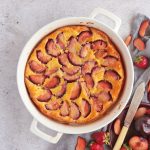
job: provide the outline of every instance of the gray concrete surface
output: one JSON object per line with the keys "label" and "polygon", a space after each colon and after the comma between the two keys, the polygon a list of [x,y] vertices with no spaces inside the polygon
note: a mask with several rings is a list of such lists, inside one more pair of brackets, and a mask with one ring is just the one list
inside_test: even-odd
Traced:
{"label": "gray concrete surface", "polygon": [[[132,18],[139,12],[143,13],[150,17],[150,0],[0,0],[0,77],[0,142],[0,150],[66,150],[73,150],[75,142],[76,136],[70,135],[64,135],[60,141],[57,145],[51,144],[46,142],[32,134],[29,130],[32,119],[32,117],[27,110],[23,104],[20,98],[17,87],[16,80],[16,68],[18,59],[23,47],[30,37],[35,32],[44,25],[57,19],[69,16],[88,16],[93,9],[98,6],[105,8],[111,11],[122,19],[122,25],[118,33],[124,38],[129,32],[130,28],[130,23],[132,22]],[[54,133],[52,130],[47,132]],[[89,134],[84,136],[89,136]]]}

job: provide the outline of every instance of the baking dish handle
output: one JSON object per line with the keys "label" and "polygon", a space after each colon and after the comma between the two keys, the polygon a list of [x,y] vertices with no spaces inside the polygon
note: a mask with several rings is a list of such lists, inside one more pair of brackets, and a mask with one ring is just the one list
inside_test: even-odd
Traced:
{"label": "baking dish handle", "polygon": [[116,32],[118,32],[119,29],[121,25],[121,19],[112,13],[106,10],[99,7],[97,8],[95,8],[92,12],[89,17],[91,18],[95,18],[98,14],[101,14],[107,17],[112,20],[115,24],[114,28],[112,29]]}
{"label": "baking dish handle", "polygon": [[31,124],[30,131],[39,137],[51,143],[52,143],[56,144],[59,140],[63,134],[64,133],[59,133],[59,132],[55,135],[57,136],[51,136],[45,133],[40,130],[39,130],[37,126],[38,122],[37,120],[33,119],[32,123]]}

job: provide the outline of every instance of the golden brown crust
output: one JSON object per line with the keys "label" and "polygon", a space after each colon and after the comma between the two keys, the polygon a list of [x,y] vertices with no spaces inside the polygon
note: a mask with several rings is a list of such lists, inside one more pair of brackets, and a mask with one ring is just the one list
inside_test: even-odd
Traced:
{"label": "golden brown crust", "polygon": [[[48,35],[42,39],[39,43],[33,50],[30,56],[26,65],[25,74],[25,84],[31,99],[39,111],[43,114],[49,118],[57,121],[62,123],[73,124],[84,124],[98,119],[104,116],[105,113],[109,111],[111,107],[115,104],[119,97],[124,84],[125,77],[124,68],[121,56],[118,51],[116,47],[113,43],[105,33],[97,29],[84,26],[66,26],[56,30]],[[61,115],[60,110],[61,106],[61,111],[65,110],[65,107],[67,107],[67,111],[72,113],[64,116]],[[58,58],[62,54],[66,53],[65,58],[61,59],[67,62],[62,64]],[[99,104],[95,100],[101,101],[102,105],[100,105],[100,111],[96,111],[95,104]],[[34,60],[41,65],[35,65],[31,69],[30,62]],[[49,90],[52,95],[50,96],[45,92],[48,95],[44,95],[44,90]],[[63,100],[67,102],[67,106],[62,107]],[[89,81],[85,81],[86,76],[91,77]],[[43,101],[39,101],[38,99],[42,94]],[[100,51],[105,52],[105,56],[97,52]],[[40,52],[40,58],[37,58],[37,51]],[[43,67],[47,69],[37,72],[39,70]],[[97,89],[99,81],[102,81],[99,87],[101,87]],[[71,94],[75,95],[74,96],[74,100],[71,99]],[[52,42],[48,44],[47,43],[50,38]],[[34,82],[29,79],[31,75]],[[49,75],[47,76],[46,74],[49,70]],[[46,105],[48,105],[50,109],[47,109]],[[61,68],[65,66],[65,70]],[[40,75],[38,77],[32,75]],[[84,46],[89,43],[86,47]],[[88,85],[86,88],[86,83]],[[89,66],[89,68],[85,68]],[[88,115],[81,115],[86,114]]]}

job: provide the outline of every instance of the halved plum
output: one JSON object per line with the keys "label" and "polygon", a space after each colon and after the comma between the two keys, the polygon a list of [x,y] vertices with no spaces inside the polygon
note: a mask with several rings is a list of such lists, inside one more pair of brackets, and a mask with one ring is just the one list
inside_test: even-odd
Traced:
{"label": "halved plum", "polygon": [[99,50],[95,52],[95,57],[98,59],[102,58],[107,56],[107,51],[105,50]]}
{"label": "halved plum", "polygon": [[65,82],[61,85],[61,89],[58,91],[57,92],[56,94],[55,92],[55,96],[59,98],[63,96],[66,92],[67,82]]}
{"label": "halved plum", "polygon": [[34,60],[31,60],[29,63],[30,69],[34,72],[38,73],[42,73],[45,72],[46,68],[45,66],[39,63]]}
{"label": "halved plum", "polygon": [[80,116],[81,115],[78,105],[76,103],[72,102],[70,105],[70,116],[73,120],[77,120]]}
{"label": "halved plum", "polygon": [[105,75],[104,76],[108,78],[111,78],[115,80],[120,80],[121,78],[119,74],[114,70],[107,70],[106,72],[105,70]]}
{"label": "halved plum", "polygon": [[79,55],[82,59],[83,58],[87,56],[89,51],[91,47],[91,44],[89,43],[85,43],[87,44],[83,45],[79,53]]}
{"label": "halved plum", "polygon": [[92,32],[90,31],[82,31],[78,36],[78,42],[81,43],[85,43],[88,39],[92,37]]}
{"label": "halved plum", "polygon": [[92,89],[94,86],[94,81],[90,74],[86,74],[84,77],[86,84],[88,89]]}
{"label": "halved plum", "polygon": [[66,53],[62,53],[64,54],[61,54],[58,58],[59,63],[64,66],[68,67],[68,66],[70,63],[68,59],[68,57]]}
{"label": "halved plum", "polygon": [[80,68],[79,66],[74,66],[70,68],[63,66],[61,69],[61,70],[69,75],[73,75],[79,72]]}
{"label": "halved plum", "polygon": [[63,32],[62,32],[58,34],[56,38],[56,41],[57,43],[60,47],[61,48],[64,50],[65,49],[64,36]]}
{"label": "halved plum", "polygon": [[68,58],[71,64],[75,66],[81,66],[83,64],[82,60],[77,54],[69,52],[68,54]]}
{"label": "halved plum", "polygon": [[44,87],[49,89],[54,88],[59,85],[60,81],[60,77],[56,76],[53,77],[48,81],[47,82],[44,86]]}
{"label": "halved plum", "polygon": [[98,99],[97,97],[92,97],[93,102],[94,106],[94,109],[98,112],[102,111],[103,107],[103,103],[99,100]]}
{"label": "halved plum", "polygon": [[92,49],[97,51],[98,50],[102,50],[106,48],[107,47],[107,43],[105,41],[101,40],[97,40],[93,42],[92,45]]}
{"label": "halved plum", "polygon": [[60,108],[60,102],[57,100],[53,100],[55,101],[50,101],[49,103],[45,105],[45,108],[48,110],[56,110]]}
{"label": "halved plum", "polygon": [[98,89],[102,89],[106,91],[110,91],[112,88],[112,84],[106,80],[102,80],[98,82],[97,87]]}
{"label": "halved plum", "polygon": [[116,57],[112,56],[106,56],[105,58],[104,56],[104,61],[102,65],[105,66],[111,66],[115,64],[118,60]]}
{"label": "halved plum", "polygon": [[60,108],[60,115],[63,116],[68,116],[69,114],[69,105],[67,101],[63,101]]}
{"label": "halved plum", "polygon": [[90,114],[91,110],[91,106],[89,102],[87,100],[83,99],[82,100],[80,110],[83,117],[85,118]]}
{"label": "halved plum", "polygon": [[42,63],[46,64],[52,59],[51,56],[46,54],[46,55],[41,52],[41,50],[37,50],[36,53],[38,60]]}
{"label": "halved plum", "polygon": [[75,37],[71,36],[68,41],[69,41],[69,43],[67,47],[68,51],[71,52],[76,52],[76,46],[78,43],[77,39]]}
{"label": "halved plum", "polygon": [[73,100],[77,99],[80,95],[81,93],[81,84],[79,82],[75,82],[74,86],[71,90],[71,92],[70,99]]}
{"label": "halved plum", "polygon": [[110,92],[103,91],[101,92],[97,95],[98,99],[98,100],[103,101],[108,101],[112,100],[112,96],[111,96]]}
{"label": "halved plum", "polygon": [[41,95],[37,97],[37,100],[41,102],[48,102],[51,98],[52,94],[50,90],[44,90],[42,94]]}
{"label": "halved plum", "polygon": [[46,44],[45,48],[47,53],[52,56],[55,57],[59,56],[61,53],[59,49],[57,47],[53,39],[49,39],[47,43]]}
{"label": "halved plum", "polygon": [[89,61],[86,61],[82,67],[82,74],[85,75],[87,73],[91,73],[92,70],[96,64],[97,63],[93,60]]}
{"label": "halved plum", "polygon": [[78,73],[73,75],[64,74],[63,78],[68,82],[73,82],[80,78],[80,75]]}
{"label": "halved plum", "polygon": [[58,71],[58,68],[52,68],[54,69],[46,70],[45,75],[47,77],[49,77],[53,74]]}
{"label": "halved plum", "polygon": [[43,84],[45,80],[45,76],[43,75],[30,75],[29,78],[29,80],[33,83],[37,85],[42,85]]}

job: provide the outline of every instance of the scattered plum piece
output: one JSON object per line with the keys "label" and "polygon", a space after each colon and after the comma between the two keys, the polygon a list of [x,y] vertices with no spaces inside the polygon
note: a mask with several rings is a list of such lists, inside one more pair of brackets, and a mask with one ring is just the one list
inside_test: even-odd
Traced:
{"label": "scattered plum piece", "polygon": [[67,101],[63,101],[60,109],[60,114],[63,116],[68,116],[69,114],[69,105]]}
{"label": "scattered plum piece", "polygon": [[92,49],[96,51],[98,50],[102,50],[106,48],[107,47],[107,43],[105,41],[101,40],[97,40],[93,42],[92,45]]}
{"label": "scattered plum piece", "polygon": [[132,34],[128,35],[124,41],[127,47],[128,46],[129,46],[132,40],[132,35],[130,35]]}
{"label": "scattered plum piece", "polygon": [[70,99],[73,100],[77,99],[80,95],[81,93],[81,84],[79,82],[75,82],[74,87],[72,89]]}
{"label": "scattered plum piece", "polygon": [[144,42],[141,40],[143,39],[137,38],[135,39],[134,39],[133,43],[135,47],[136,48],[141,51],[145,50],[145,46],[146,47]]}
{"label": "scattered plum piece", "polygon": [[112,84],[109,82],[105,80],[101,80],[100,82],[99,80],[97,87],[98,89],[102,89],[106,91],[110,91],[112,88]]}
{"label": "scattered plum piece", "polygon": [[139,107],[134,117],[134,119],[137,119],[145,115],[147,110],[148,109],[144,107],[140,107],[140,109]]}
{"label": "scattered plum piece", "polygon": [[43,84],[45,80],[45,76],[43,75],[30,75],[29,78],[29,80],[33,83],[37,85],[42,85]]}
{"label": "scattered plum piece", "polygon": [[69,68],[64,66],[61,68],[61,70],[69,75],[73,75],[77,73],[79,73],[77,72],[81,69],[80,68],[79,66],[74,66]]}
{"label": "scattered plum piece", "polygon": [[58,100],[53,100],[55,101],[50,101],[49,103],[45,105],[45,108],[48,110],[56,110],[60,108],[60,102],[59,104]]}
{"label": "scattered plum piece", "polygon": [[45,87],[46,88],[50,88],[48,89],[54,88],[59,85],[60,82],[60,78],[57,76],[52,77],[49,81],[46,81],[48,82],[44,85]]}
{"label": "scattered plum piece", "polygon": [[62,32],[58,34],[56,38],[57,43],[60,47],[61,48],[64,50],[65,49],[64,36],[63,32]]}
{"label": "scattered plum piece", "polygon": [[44,90],[42,95],[41,93],[41,95],[37,97],[37,100],[41,102],[48,102],[51,98],[52,94],[50,90],[45,90]]}
{"label": "scattered plum piece", "polygon": [[144,37],[145,35],[145,33],[149,25],[149,20],[144,20],[141,24],[139,30],[139,32],[138,32],[141,37]]}
{"label": "scattered plum piece", "polygon": [[47,43],[46,44],[45,48],[47,53],[52,56],[55,57],[60,55],[60,50],[57,48],[55,43],[53,39],[49,39]]}
{"label": "scattered plum piece", "polygon": [[91,44],[89,43],[85,43],[87,44],[83,45],[80,51],[80,54],[79,54],[81,58],[83,58],[87,56],[88,54],[89,48],[90,50]]}
{"label": "scattered plum piece", "polygon": [[119,135],[121,130],[121,122],[119,118],[117,118],[114,123],[114,133],[117,135]]}
{"label": "scattered plum piece", "polygon": [[78,105],[76,103],[72,102],[70,105],[70,117],[74,120],[76,120],[80,117],[81,113],[80,113]]}
{"label": "scattered plum piece", "polygon": [[86,84],[89,90],[90,89],[94,87],[94,83],[93,79],[90,74],[87,74],[84,76]]}
{"label": "scattered plum piece", "polygon": [[29,62],[30,69],[34,72],[38,73],[42,73],[45,72],[46,68],[45,66],[39,63],[34,60],[33,60]]}
{"label": "scattered plum piece", "polygon": [[86,140],[83,138],[79,136],[78,136],[76,145],[75,150],[85,150],[86,148]]}
{"label": "scattered plum piece", "polygon": [[92,38],[92,32],[90,31],[82,31],[78,36],[78,41],[79,43],[83,43],[87,41],[91,36]]}

